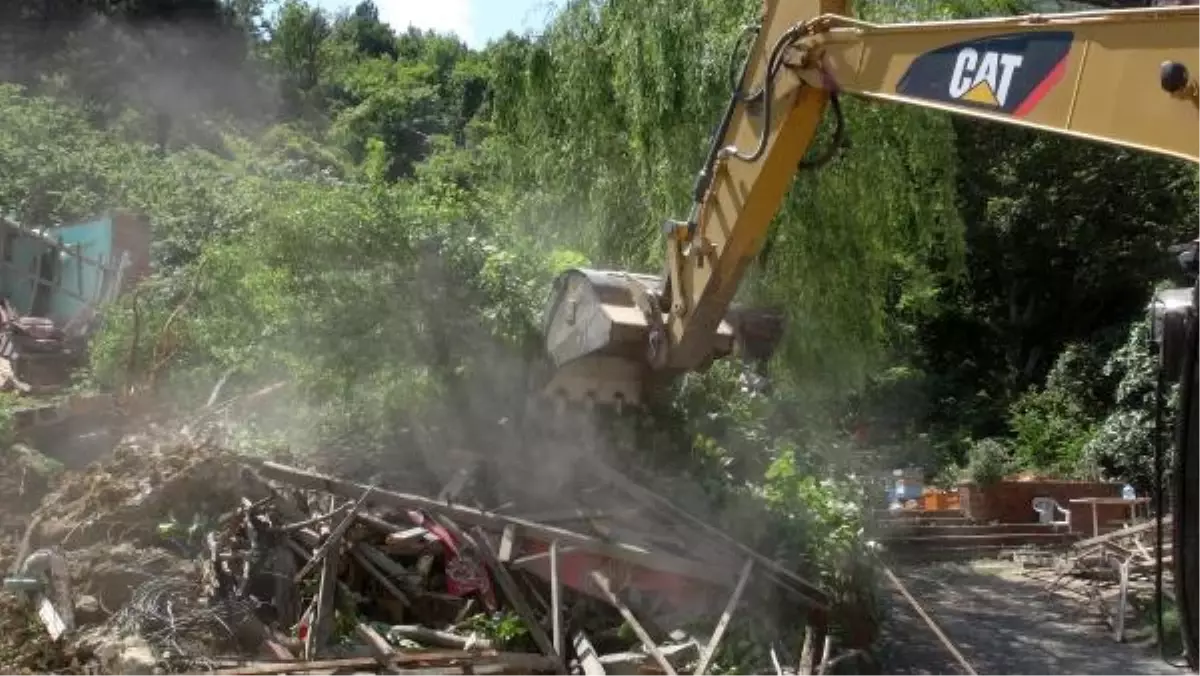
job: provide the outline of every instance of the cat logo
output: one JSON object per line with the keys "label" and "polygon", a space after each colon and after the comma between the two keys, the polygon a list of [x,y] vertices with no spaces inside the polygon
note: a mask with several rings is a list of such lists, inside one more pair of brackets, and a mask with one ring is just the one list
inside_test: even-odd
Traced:
{"label": "cat logo", "polygon": [[991,51],[980,54],[977,50],[969,47],[961,50],[956,57],[953,73],[949,85],[949,95],[953,98],[996,107],[1003,107],[1007,100],[1014,74],[1021,66],[1024,60],[1023,55],[1002,53]]}
{"label": "cat logo", "polygon": [[956,106],[996,112],[1017,117],[1026,117],[1063,78],[1073,41],[1073,33],[1065,30],[1009,33],[951,44],[922,54],[915,59],[897,84],[896,93],[915,99],[923,99]]}

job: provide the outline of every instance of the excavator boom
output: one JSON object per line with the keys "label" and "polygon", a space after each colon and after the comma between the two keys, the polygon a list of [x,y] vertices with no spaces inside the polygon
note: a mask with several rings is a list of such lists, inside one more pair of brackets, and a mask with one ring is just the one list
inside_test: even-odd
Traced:
{"label": "excavator boom", "polygon": [[[567,401],[640,403],[646,384],[700,368],[736,349],[754,351],[751,338],[764,317],[729,307],[748,264],[759,252],[771,223],[798,170],[818,167],[835,155],[845,124],[838,97],[845,95],[960,114],[1189,161],[1200,160],[1200,90],[1195,76],[1200,70],[1200,10],[1195,6],[1040,15],[961,21],[877,25],[850,18],[846,0],[765,0],[760,20],[744,34],[753,41],[694,187],[687,219],[666,221],[666,273],[660,278],[609,271],[569,270],[557,279],[546,318],[547,352],[557,369],[543,392]],[[1183,405],[1175,456],[1177,483],[1175,497],[1176,582],[1189,667],[1197,669],[1197,620],[1196,443],[1197,313],[1199,282],[1186,304],[1162,312],[1161,324],[1185,328],[1163,354],[1182,348]],[[811,145],[828,110],[833,111],[834,143],[812,156]]]}
{"label": "excavator boom", "polygon": [[[1200,7],[1187,6],[938,22],[877,25],[850,18],[846,0],[765,0],[760,21],[744,32],[751,42],[738,83],[709,145],[686,219],[665,222],[666,272],[660,278],[597,270],[568,270],[556,282],[546,324],[547,350],[558,369],[546,391],[569,400],[639,402],[646,384],[701,368],[739,347],[749,349],[746,313],[731,312],[731,302],[799,168],[816,168],[833,157],[845,125],[839,97],[845,95],[938,110],[1198,162],[1200,155]],[[1191,493],[1200,483],[1200,460],[1192,451],[1200,442],[1200,331],[1200,281],[1191,291],[1159,294],[1154,303],[1156,338],[1163,360],[1159,376],[1182,379],[1174,500],[1175,584],[1189,664],[1200,669],[1200,506]],[[832,108],[835,143],[810,157],[817,129]],[[1192,273],[1200,278],[1200,239],[1192,250]],[[1160,515],[1168,508],[1159,496]]]}
{"label": "excavator boom", "polygon": [[760,21],[746,30],[749,46],[738,85],[711,140],[708,156],[697,178],[687,219],[666,221],[665,274],[660,278],[609,271],[569,270],[555,283],[546,318],[547,351],[556,369],[545,391],[566,400],[639,403],[646,383],[702,368],[746,343],[755,313],[729,307],[749,263],[758,254],[774,217],[798,170],[827,162],[836,146],[810,157],[819,125],[832,109],[836,144],[845,124],[838,96],[845,95],[945,111],[1191,161],[1200,159],[1197,6],[1086,12],[924,23],[874,24],[850,18],[846,0],[765,0]]}

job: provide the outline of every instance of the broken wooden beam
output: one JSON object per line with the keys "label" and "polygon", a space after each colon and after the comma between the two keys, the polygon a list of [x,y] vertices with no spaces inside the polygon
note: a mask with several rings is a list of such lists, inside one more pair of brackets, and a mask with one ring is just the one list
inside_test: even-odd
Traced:
{"label": "broken wooden beam", "polygon": [[498,553],[498,560],[502,563],[506,564],[510,563],[513,557],[516,535],[516,528],[514,524],[509,524],[504,527]]}
{"label": "broken wooden beam", "polygon": [[406,594],[402,591],[390,580],[386,574],[382,571],[366,556],[363,553],[357,545],[351,548],[350,552],[352,557],[362,568],[366,572],[382,586],[403,606],[408,608],[412,605]]}
{"label": "broken wooden beam", "polygon": [[490,640],[472,635],[464,637],[450,632],[441,631],[417,625],[395,625],[390,628],[389,633],[427,645],[432,646],[467,651],[489,650],[495,647]]}
{"label": "broken wooden beam", "polygon": [[396,671],[392,665],[392,658],[395,652],[389,643],[369,625],[359,620],[355,626],[355,633],[367,646],[380,667],[392,674]]}
{"label": "broken wooden beam", "polygon": [[[614,558],[650,569],[731,588],[736,582],[727,571],[715,570],[709,565],[659,552],[653,552],[627,544],[608,542],[572,531],[516,518],[497,515],[461,505],[448,505],[429,498],[376,488],[367,499],[367,504],[425,510],[435,514],[441,513],[463,523],[501,531],[509,523],[518,526],[526,537],[534,537],[547,543],[555,539],[566,545],[573,545],[579,549]],[[358,483],[339,479],[269,461],[248,461],[264,477],[307,489],[323,491],[353,500],[369,487]]]}
{"label": "broken wooden beam", "polygon": [[754,558],[748,559],[740,571],[737,584],[725,607],[714,631],[704,649],[694,672],[694,676],[700,676],[707,673],[718,646],[731,620],[733,613],[740,601],[754,564]]}
{"label": "broken wooden beam", "polygon": [[829,602],[828,595],[816,585],[806,580],[787,568],[750,548],[720,529],[702,520],[665,497],[646,488],[607,464],[597,461],[592,464],[606,479],[620,486],[635,496],[658,505],[672,514],[687,521],[737,549],[789,584],[784,585],[791,588],[808,600],[811,605],[822,610],[827,609]]}
{"label": "broken wooden beam", "polygon": [[558,542],[555,540],[550,543],[550,574],[551,596],[550,608],[552,627],[552,641],[556,654],[565,661],[565,651],[563,639],[562,614],[562,603],[561,598],[562,592],[559,571]]}
{"label": "broken wooden beam", "polygon": [[294,577],[293,581],[298,584],[319,564],[329,555],[330,551],[338,547],[344,534],[354,522],[356,513],[362,508],[364,502],[372,492],[372,487],[367,487],[351,510],[350,514],[344,517],[330,533],[327,539],[317,550],[312,557]]}
{"label": "broken wooden beam", "polygon": [[279,529],[286,533],[318,524],[337,516],[350,507],[345,503],[329,513],[318,515],[305,520],[284,525]]}
{"label": "broken wooden beam", "polygon": [[321,562],[321,570],[318,591],[314,603],[314,613],[305,638],[304,649],[305,658],[310,660],[315,658],[324,646],[333,631],[333,626],[337,588],[337,578],[338,564],[340,557],[336,548],[327,551]]}
{"label": "broken wooden beam", "polygon": [[[401,670],[412,668],[428,668],[445,669],[463,667],[503,666],[506,671],[518,673],[544,673],[554,671],[556,662],[552,658],[530,653],[503,652],[491,650],[474,653],[466,653],[459,651],[393,652],[389,663]],[[338,671],[352,669],[375,669],[379,661],[372,656],[306,661],[256,662],[236,667],[221,669],[213,672],[220,676],[264,676],[321,671]]]}
{"label": "broken wooden beam", "polygon": [[507,569],[500,563],[487,538],[481,528],[475,527],[474,545],[489,568],[500,587],[527,628],[533,641],[543,653],[559,662],[559,673],[565,673],[565,664],[561,663],[560,657],[549,637],[538,621],[528,601]]}
{"label": "broken wooden beam", "polygon": [[[550,559],[550,552],[548,548],[546,551],[539,552],[519,557],[513,560],[510,565],[514,567],[521,567],[546,559]],[[559,556],[580,550],[574,547],[563,547],[559,546],[557,552]]]}
{"label": "broken wooden beam", "polygon": [[631,610],[618,597],[612,588],[609,580],[602,572],[594,570],[589,575],[612,606],[616,608],[642,643],[644,647],[663,671],[670,676],[676,676],[677,673],[645,629],[633,614]]}
{"label": "broken wooden beam", "polygon": [[599,659],[599,655],[586,635],[581,631],[575,633],[573,640],[574,651],[578,658],[580,666],[585,676],[606,676],[606,671],[603,665]]}

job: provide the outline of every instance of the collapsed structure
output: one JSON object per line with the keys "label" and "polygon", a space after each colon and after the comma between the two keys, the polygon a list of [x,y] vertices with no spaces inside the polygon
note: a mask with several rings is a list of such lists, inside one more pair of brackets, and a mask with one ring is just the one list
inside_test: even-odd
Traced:
{"label": "collapsed structure", "polygon": [[[237,455],[205,439],[201,412],[183,428],[144,421],[107,456],[78,471],[46,469],[55,462],[20,444],[4,474],[26,501],[6,509],[10,539],[0,546],[10,564],[4,586],[24,599],[24,608],[0,612],[0,624],[35,611],[38,627],[13,634],[24,648],[7,646],[0,631],[0,664],[16,669],[117,672],[318,673],[405,673],[418,667],[445,673],[708,673],[736,615],[769,615],[781,606],[800,609],[812,623],[802,642],[793,636],[794,654],[775,653],[797,673],[816,673],[836,656],[826,625],[829,597],[816,585],[594,458],[554,494],[506,492],[500,504],[483,506],[472,489],[483,458],[465,451],[449,452],[455,472],[436,495],[394,490],[380,480],[354,481],[286,463]],[[29,496],[52,489],[40,502]]]}

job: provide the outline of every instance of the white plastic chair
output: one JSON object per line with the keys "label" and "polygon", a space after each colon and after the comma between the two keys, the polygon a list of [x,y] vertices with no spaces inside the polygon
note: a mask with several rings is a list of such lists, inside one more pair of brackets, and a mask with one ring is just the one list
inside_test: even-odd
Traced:
{"label": "white plastic chair", "polygon": [[[1039,523],[1046,524],[1067,524],[1070,520],[1070,514],[1069,510],[1062,508],[1055,499],[1048,497],[1037,497],[1032,500],[1032,509],[1039,514]],[[1057,520],[1055,517],[1057,512],[1062,512],[1064,516],[1062,520]]]}

